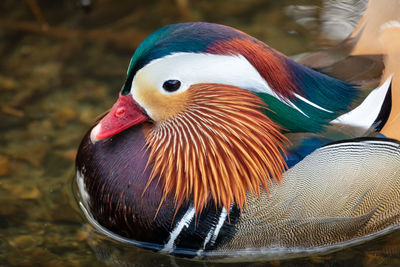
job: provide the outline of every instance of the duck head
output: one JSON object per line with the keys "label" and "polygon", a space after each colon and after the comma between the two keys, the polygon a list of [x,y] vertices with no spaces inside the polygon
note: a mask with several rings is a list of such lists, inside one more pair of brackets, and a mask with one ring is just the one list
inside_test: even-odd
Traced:
{"label": "duck head", "polygon": [[128,72],[128,77],[117,101],[110,111],[93,129],[90,134],[92,142],[111,137],[132,126],[146,122],[151,123],[146,132],[146,144],[150,151],[149,162],[154,166],[149,182],[158,176],[163,185],[164,197],[172,193],[179,207],[186,198],[192,198],[196,211],[200,212],[211,197],[218,206],[228,207],[235,201],[241,208],[245,202],[247,190],[259,194],[261,184],[268,190],[268,184],[272,179],[279,182],[285,166],[282,154],[284,137],[280,132],[281,128],[265,115],[262,111],[266,106],[262,99],[247,89],[256,88],[271,90],[257,70],[240,51],[240,47],[246,42],[253,43],[252,39],[245,40],[239,39],[248,36],[231,28],[219,25],[194,23],[168,26],[154,33],[144,41],[133,56]]}
{"label": "duck head", "polygon": [[[283,130],[320,129],[327,119],[336,115],[337,111],[347,108],[349,100],[326,104],[323,108],[321,103],[329,97],[329,92],[313,96],[310,91],[319,89],[320,84],[328,86],[339,81],[298,65],[258,40],[230,27],[207,23],[183,23],[164,27],[150,35],[137,49],[131,61],[125,82],[118,100],[107,115],[92,129],[90,136],[92,143],[111,137],[135,125],[146,123],[145,130],[146,145],[149,151],[148,166],[153,167],[147,185],[157,177],[163,186],[163,199],[173,194],[177,207],[190,198],[198,214],[211,200],[218,206],[230,207],[233,202],[242,208],[246,201],[246,192],[259,194],[261,185],[268,193],[268,186],[274,181],[279,183],[285,168]],[[354,90],[344,90],[342,97],[352,96]],[[305,83],[310,85],[306,91]]]}

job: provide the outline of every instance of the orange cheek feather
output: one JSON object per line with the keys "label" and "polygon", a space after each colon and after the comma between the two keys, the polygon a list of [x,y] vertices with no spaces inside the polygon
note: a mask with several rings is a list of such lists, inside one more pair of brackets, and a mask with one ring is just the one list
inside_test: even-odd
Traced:
{"label": "orange cheek feather", "polygon": [[188,95],[187,90],[181,93],[173,94],[164,94],[160,92],[154,87],[145,86],[141,85],[135,94],[135,99],[144,106],[149,108],[149,112],[152,118],[156,123],[160,123],[168,120],[176,116],[181,113],[187,108],[188,104]]}
{"label": "orange cheek feather", "polygon": [[[156,124],[146,137],[146,141],[150,151],[149,161],[154,163],[152,173],[148,185],[157,175],[163,184],[164,198],[169,194],[173,194],[178,208],[184,201],[191,200],[198,215],[211,199],[218,206],[224,206],[228,211],[232,203],[236,203],[241,209],[245,205],[247,192],[259,194],[261,185],[268,193],[268,187],[272,185],[272,181],[279,183],[286,166],[283,158],[285,137],[280,133],[280,128],[260,111],[266,107],[262,100],[250,92],[246,90],[232,86],[217,84],[201,84],[190,87],[179,99],[177,94],[166,99],[153,98],[148,100],[153,104],[160,103],[158,113],[162,120]],[[171,104],[176,106],[169,108]]]}

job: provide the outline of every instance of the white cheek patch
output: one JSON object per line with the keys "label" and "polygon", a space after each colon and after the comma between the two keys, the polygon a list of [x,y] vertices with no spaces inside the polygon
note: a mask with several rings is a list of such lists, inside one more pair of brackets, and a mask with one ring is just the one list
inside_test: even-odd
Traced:
{"label": "white cheek patch", "polygon": [[[138,85],[144,82],[149,86],[159,89],[162,93],[169,94],[178,93],[188,89],[192,85],[203,83],[213,83],[230,85],[246,89],[250,89],[255,92],[260,92],[269,94],[277,97],[276,94],[249,61],[241,55],[218,55],[202,53],[176,53],[153,61],[148,64],[138,71],[133,80],[131,89],[131,93],[134,95],[134,88]],[[180,89],[172,93],[165,92],[162,88],[163,83],[168,80],[178,80],[182,83]]]}

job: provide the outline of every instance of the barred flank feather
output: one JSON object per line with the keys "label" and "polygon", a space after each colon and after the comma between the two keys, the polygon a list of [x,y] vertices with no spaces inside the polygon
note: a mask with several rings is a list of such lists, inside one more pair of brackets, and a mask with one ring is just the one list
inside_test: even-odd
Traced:
{"label": "barred flank feather", "polygon": [[246,202],[246,191],[259,195],[261,184],[268,193],[273,180],[279,184],[286,166],[282,155],[285,138],[281,133],[279,127],[262,113],[261,109],[266,109],[264,102],[249,91],[232,86],[217,84],[202,84],[193,86],[187,90],[190,97],[187,109],[182,113],[169,120],[156,125],[147,137],[147,143],[150,150],[149,162],[155,162],[148,184],[158,175],[163,184],[164,198],[169,194],[173,194],[178,209],[186,199],[192,199],[197,215],[201,212],[211,197],[217,206],[230,207],[234,201],[241,209]]}

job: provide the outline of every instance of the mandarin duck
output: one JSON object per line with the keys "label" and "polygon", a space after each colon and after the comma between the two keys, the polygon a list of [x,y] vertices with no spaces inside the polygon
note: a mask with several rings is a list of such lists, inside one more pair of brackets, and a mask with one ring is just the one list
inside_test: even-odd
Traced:
{"label": "mandarin duck", "polygon": [[[382,53],[387,54],[382,83],[363,99],[359,85],[339,80],[298,63],[256,39],[233,28],[211,23],[184,23],[165,26],[147,37],[136,50],[130,62],[126,80],[114,106],[83,138],[76,158],[77,180],[82,208],[90,222],[103,233],[115,239],[153,250],[194,258],[262,257],[268,255],[309,253],[334,249],[364,241],[397,228],[400,221],[400,123],[396,119],[400,113],[400,77],[395,71],[399,66],[400,23],[386,23],[382,32]],[[357,137],[341,129],[341,125],[356,129]]]}

